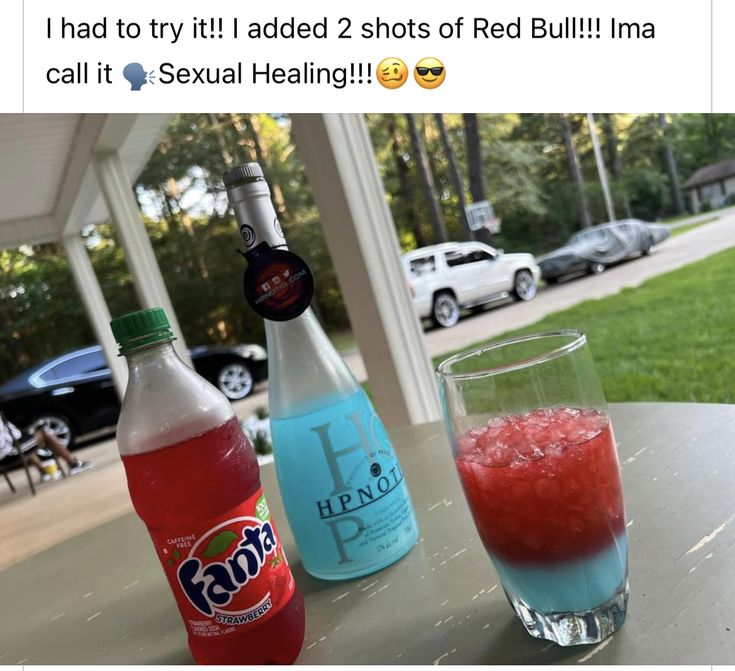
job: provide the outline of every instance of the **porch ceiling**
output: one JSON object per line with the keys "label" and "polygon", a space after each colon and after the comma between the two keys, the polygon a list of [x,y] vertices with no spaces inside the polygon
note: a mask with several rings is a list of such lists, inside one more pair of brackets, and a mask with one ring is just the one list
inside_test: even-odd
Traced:
{"label": "porch ceiling", "polygon": [[65,235],[81,230],[85,225],[99,223],[107,218],[107,211],[95,177],[93,160],[95,154],[118,151],[132,182],[140,174],[168,123],[170,114],[44,114],[40,115],[0,115],[0,248],[13,248],[25,244],[36,244],[58,241]]}

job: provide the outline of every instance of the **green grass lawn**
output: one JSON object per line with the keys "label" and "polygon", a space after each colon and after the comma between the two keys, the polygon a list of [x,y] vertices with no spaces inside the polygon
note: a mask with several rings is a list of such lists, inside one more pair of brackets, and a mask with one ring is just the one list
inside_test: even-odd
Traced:
{"label": "green grass lawn", "polygon": [[684,213],[682,214],[676,215],[668,217],[665,217],[657,221],[658,223],[669,224],[675,223],[691,217],[696,215],[689,213]]}
{"label": "green grass lawn", "polygon": [[718,220],[718,217],[711,217],[692,224],[686,225],[671,229],[670,233],[671,237],[674,237],[693,229],[698,227],[712,222]]}
{"label": "green grass lawn", "polygon": [[[603,299],[587,301],[549,316],[527,328],[507,333],[492,340],[523,333],[564,328],[576,328],[586,333],[608,401],[665,401],[735,403],[735,249],[731,249],[680,269],[652,279],[640,286]],[[435,358],[436,365],[447,355]]]}

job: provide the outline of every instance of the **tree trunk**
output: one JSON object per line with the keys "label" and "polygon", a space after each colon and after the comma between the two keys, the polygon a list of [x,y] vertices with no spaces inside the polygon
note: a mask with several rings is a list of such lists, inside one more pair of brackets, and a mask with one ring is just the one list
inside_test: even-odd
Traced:
{"label": "tree trunk", "polygon": [[[473,113],[463,114],[466,142],[470,192],[473,203],[486,200],[482,176],[483,172],[481,146],[477,115]],[[475,238],[490,245],[492,237],[489,231],[485,227],[473,232]]]}
{"label": "tree trunk", "polygon": [[419,135],[415,115],[411,114],[406,114],[412,144],[420,179],[421,186],[428,209],[434,233],[434,243],[446,242],[448,238],[444,221],[437,197],[433,176],[430,169],[425,147]]}
{"label": "tree trunk", "polygon": [[571,179],[574,187],[577,194],[578,204],[580,212],[580,223],[582,228],[589,228],[592,224],[592,219],[590,214],[589,205],[584,188],[584,181],[580,163],[573,141],[572,128],[567,114],[560,114],[562,138],[566,150]]}
{"label": "tree trunk", "polygon": [[[180,201],[181,195],[176,181],[173,177],[169,177],[166,185],[169,202],[169,210],[172,214],[171,223],[175,225],[177,219],[181,221],[182,227],[185,233],[194,246],[196,235],[194,230],[193,223],[187,212],[181,206]],[[209,271],[205,261],[201,255],[195,255],[198,272],[201,279],[207,280],[209,276]],[[185,267],[190,267],[194,262],[190,258]],[[171,202],[175,203],[177,212],[171,207]]]}
{"label": "tree trunk", "polygon": [[681,190],[676,159],[670,140],[669,133],[669,123],[664,113],[659,113],[658,117],[658,121],[662,131],[664,159],[669,180],[670,188],[675,214],[681,214],[686,212],[686,210]]}
{"label": "tree trunk", "polygon": [[259,131],[259,125],[256,125],[255,115],[247,113],[243,115],[245,126],[242,131],[249,136],[252,143],[252,148],[255,160],[262,165],[266,165],[267,162]]}
{"label": "tree trunk", "polygon": [[233,167],[234,159],[228,148],[227,140],[222,131],[222,122],[217,114],[211,113],[208,115],[211,127],[214,132],[226,167],[229,168]]}
{"label": "tree trunk", "polygon": [[717,126],[717,115],[705,113],[702,116],[704,120],[705,135],[707,139],[707,143],[709,150],[709,160],[713,163],[718,161],[721,157],[721,135]]}
{"label": "tree trunk", "polygon": [[458,201],[460,213],[460,221],[465,239],[470,240],[474,239],[473,233],[469,227],[465,209],[467,204],[461,174],[458,165],[455,153],[450,143],[443,115],[437,112],[434,116],[439,132],[442,144],[448,161],[450,176],[456,193],[458,197]]}
{"label": "tree trunk", "polygon": [[612,114],[599,114],[605,138],[605,144],[608,161],[613,177],[618,188],[626,218],[632,218],[633,216],[630,204],[623,182],[622,168],[618,146],[618,142],[613,123]]}
{"label": "tree trunk", "polygon": [[[270,162],[267,157],[267,153],[260,134],[260,126],[256,115],[252,114],[244,114],[249,132],[255,151],[256,159],[264,168],[268,167]],[[272,178],[269,181],[273,196],[273,200],[280,219],[288,219],[288,212],[284,196],[282,190],[278,181]]]}
{"label": "tree trunk", "polygon": [[437,159],[436,152],[430,149],[432,140],[431,134],[431,130],[427,123],[426,114],[419,114],[417,117],[417,127],[421,141],[426,150],[430,174],[434,177],[435,189],[439,203],[441,204],[441,198],[439,195],[441,192],[441,184],[437,187],[437,180],[436,176],[440,174],[440,170],[437,164]]}
{"label": "tree trunk", "polygon": [[415,195],[410,176],[410,168],[401,149],[401,144],[396,122],[396,116],[391,114],[387,116],[389,133],[391,137],[391,146],[400,188],[401,200],[406,204],[405,211],[405,216],[416,241],[417,247],[422,247],[427,245],[415,207]]}

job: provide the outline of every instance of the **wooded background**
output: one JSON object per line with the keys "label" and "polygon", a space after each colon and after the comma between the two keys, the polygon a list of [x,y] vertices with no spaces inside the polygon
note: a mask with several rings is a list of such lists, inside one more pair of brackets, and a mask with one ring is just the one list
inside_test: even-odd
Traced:
{"label": "wooded background", "polygon": [[[491,238],[484,233],[477,238],[506,250],[543,253],[564,242],[574,230],[607,220],[586,117],[582,114],[411,114],[401,115],[376,114],[366,116],[401,247],[406,250],[445,240],[470,239],[463,208],[466,203],[488,198],[503,221],[502,232]],[[183,114],[175,116],[135,187],[148,232],[187,342],[191,345],[206,343],[264,342],[262,323],[246,305],[242,291],[243,259],[236,253],[239,236],[224,195],[221,174],[231,165],[256,160],[263,164],[290,247],[309,262],[317,278],[316,307],[327,330],[345,330],[349,325],[316,210],[286,115],[220,114]],[[735,115],[597,114],[596,121],[619,219],[630,216],[650,221],[683,213],[688,205],[679,184],[701,166],[735,156]],[[93,342],[95,338],[73,283],[63,249],[55,244],[0,251],[0,382],[44,359]],[[87,247],[113,317],[138,308],[122,249],[115,239],[114,227],[108,223],[84,230]]]}

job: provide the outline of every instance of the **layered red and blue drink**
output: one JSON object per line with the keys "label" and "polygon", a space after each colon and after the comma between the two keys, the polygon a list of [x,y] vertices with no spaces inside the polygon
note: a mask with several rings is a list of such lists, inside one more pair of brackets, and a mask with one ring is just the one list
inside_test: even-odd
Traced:
{"label": "layered red and blue drink", "polygon": [[[558,406],[490,419],[487,424],[470,430],[456,439],[455,462],[477,528],[512,604],[532,634],[547,637],[528,624],[536,615],[585,614],[620,600],[621,608],[607,608],[616,617],[624,618],[624,605],[627,594],[627,541],[620,472],[612,429],[607,415],[596,410]],[[621,625],[622,620],[611,625],[613,629]]]}

